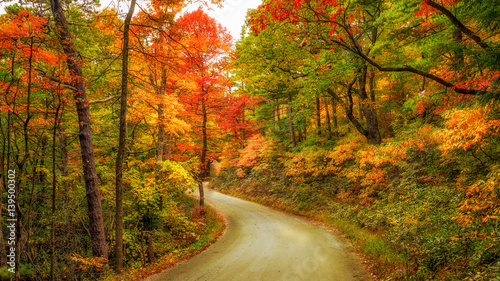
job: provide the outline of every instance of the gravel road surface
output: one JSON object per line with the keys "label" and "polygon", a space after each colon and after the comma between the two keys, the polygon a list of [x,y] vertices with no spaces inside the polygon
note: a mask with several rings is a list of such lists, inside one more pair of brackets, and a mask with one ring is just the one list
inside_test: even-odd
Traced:
{"label": "gravel road surface", "polygon": [[352,251],[335,233],[325,227],[311,223],[298,217],[288,215],[257,204],[221,194],[209,189],[205,189],[206,202],[214,206],[225,218],[227,225],[225,232],[216,243],[200,254],[161,273],[150,277],[146,281],[165,281],[169,280],[182,281],[216,280],[221,281],[291,281],[302,280],[313,281],[330,280],[335,281],[370,280],[360,260]]}

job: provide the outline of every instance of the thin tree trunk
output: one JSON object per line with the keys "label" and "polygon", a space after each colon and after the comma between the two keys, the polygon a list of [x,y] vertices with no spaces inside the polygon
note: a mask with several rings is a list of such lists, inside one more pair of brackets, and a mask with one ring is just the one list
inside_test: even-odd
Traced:
{"label": "thin tree trunk", "polygon": [[59,103],[55,114],[52,140],[53,144],[52,149],[52,172],[53,170],[52,179],[52,202],[51,207],[52,209],[51,220],[50,243],[51,251],[50,279],[53,281],[55,280],[55,265],[56,261],[55,232],[55,224],[56,202],[56,189],[57,185],[56,168],[56,137],[58,129],[59,117],[59,111],[61,106],[61,102],[59,99]]}
{"label": "thin tree trunk", "polygon": [[130,24],[134,11],[136,0],[132,0],[130,8],[124,23],[124,34],[122,54],[122,76],[121,103],[119,133],[119,143],[115,169],[116,177],[116,196],[115,200],[116,204],[115,219],[116,223],[115,236],[115,270],[119,273],[121,273],[123,269],[123,160],[125,155],[125,151],[127,130],[127,107],[128,85],[128,68],[129,46],[129,34]]}
{"label": "thin tree trunk", "polygon": [[321,106],[320,99],[317,95],[315,99],[316,105],[316,115],[317,129],[317,133],[320,138],[322,134],[321,121]]}
{"label": "thin tree trunk", "polygon": [[292,105],[291,107],[292,101],[291,93],[287,93],[288,105],[288,112],[289,130],[292,147],[296,147],[296,143],[295,132],[293,124]]}
{"label": "thin tree trunk", "polygon": [[326,123],[328,134],[328,139],[332,139],[333,135],[332,134],[331,122],[330,118],[329,107],[327,102],[325,102],[326,121]]}
{"label": "thin tree trunk", "polygon": [[156,76],[151,71],[150,76],[150,81],[155,91],[159,101],[157,112],[158,120],[158,137],[156,151],[155,178],[155,183],[157,187],[158,197],[160,210],[164,209],[163,208],[163,197],[160,190],[161,183],[163,179],[162,170],[162,165],[165,143],[165,134],[164,123],[165,119],[164,106],[164,97],[166,89],[167,75],[166,69],[164,65],[162,65],[161,70],[160,84],[158,87]]}
{"label": "thin tree trunk", "polygon": [[69,167],[68,169],[69,162],[69,158],[67,146],[68,146],[67,136],[64,132],[64,126],[63,128],[64,120],[63,116],[65,104],[63,102],[62,107],[60,121],[58,125],[60,150],[61,164],[61,172],[63,180],[62,181],[62,187],[64,191],[64,203],[66,208],[70,203],[70,195],[69,197],[70,187],[67,178],[69,174]]}
{"label": "thin tree trunk", "polygon": [[204,196],[203,183],[208,175],[209,172],[207,168],[207,158],[208,142],[207,123],[208,119],[206,106],[205,102],[205,98],[202,98],[202,119],[203,117],[202,126],[202,139],[203,145],[201,153],[200,162],[201,167],[200,168],[200,179],[199,184],[200,202],[200,206],[204,206]]}
{"label": "thin tree trunk", "polygon": [[332,115],[333,123],[334,135],[337,140],[339,138],[338,125],[337,107],[337,106],[334,98],[333,97],[331,101],[332,107]]}
{"label": "thin tree trunk", "polygon": [[281,119],[280,109],[280,105],[278,104],[276,107],[276,111],[277,121],[279,122]]}
{"label": "thin tree trunk", "polygon": [[67,58],[66,62],[72,78],[72,86],[75,88],[74,95],[78,117],[80,146],[82,159],[88,209],[89,221],[90,226],[89,228],[92,247],[92,253],[94,257],[102,258],[102,264],[107,265],[107,250],[102,210],[93,149],[90,112],[89,104],[87,98],[83,74],[79,57],[68,28],[68,23],[62,9],[60,0],[51,0],[50,2],[54,20],[55,27],[59,42]]}

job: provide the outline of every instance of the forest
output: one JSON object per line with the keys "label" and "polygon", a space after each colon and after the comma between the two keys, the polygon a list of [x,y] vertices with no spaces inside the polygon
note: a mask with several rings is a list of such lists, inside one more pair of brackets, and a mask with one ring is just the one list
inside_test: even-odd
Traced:
{"label": "forest", "polygon": [[[185,5],[195,2],[203,6],[225,4],[220,0],[203,1],[159,0],[123,2],[122,9],[100,8],[98,1],[25,1],[7,6],[0,16],[0,222],[0,280],[136,280],[205,248],[222,233],[223,221],[216,212],[204,204],[203,183],[209,181],[214,189],[332,225],[351,241],[377,280],[500,280],[500,106],[500,0],[266,0],[257,8],[249,11],[240,38],[232,38],[227,29],[201,9],[186,12]],[[200,190],[199,200],[186,196],[186,191]]]}

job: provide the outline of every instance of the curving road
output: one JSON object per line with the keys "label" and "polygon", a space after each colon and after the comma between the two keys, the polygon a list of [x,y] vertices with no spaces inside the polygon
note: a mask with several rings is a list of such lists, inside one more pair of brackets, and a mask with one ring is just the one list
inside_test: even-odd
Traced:
{"label": "curving road", "polygon": [[164,281],[168,280],[183,281],[213,280],[222,281],[288,281],[303,280],[312,281],[329,280],[336,281],[369,280],[368,276],[356,255],[331,231],[326,228],[316,225],[296,217],[279,212],[257,204],[218,193],[205,188],[206,201],[214,206],[226,219],[227,229],[217,242],[198,255],[146,280],[151,281]]}

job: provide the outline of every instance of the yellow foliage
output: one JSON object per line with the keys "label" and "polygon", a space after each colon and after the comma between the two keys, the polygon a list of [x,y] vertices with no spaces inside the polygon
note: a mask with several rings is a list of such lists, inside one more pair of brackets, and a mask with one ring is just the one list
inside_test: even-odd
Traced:
{"label": "yellow foliage", "polygon": [[500,120],[495,120],[490,118],[491,107],[486,106],[484,107],[478,107],[474,109],[456,109],[448,111],[444,115],[447,119],[446,128],[439,134],[443,142],[443,143],[439,149],[446,153],[456,149],[462,149],[465,151],[474,146],[481,148],[487,143],[486,139],[492,136],[497,136],[500,128]]}
{"label": "yellow foliage", "polygon": [[498,196],[498,189],[500,185],[500,166],[494,166],[492,170],[484,180],[481,180],[470,186],[466,190],[466,198],[460,205],[459,211],[462,213],[454,218],[465,226],[475,221],[477,221],[484,224],[490,221],[497,220],[500,212],[500,199]]}
{"label": "yellow foliage", "polygon": [[80,268],[85,270],[91,268],[96,268],[100,269],[104,267],[107,263],[107,259],[103,257],[86,258],[81,256],[77,254],[72,253],[70,256],[70,259],[78,264]]}

